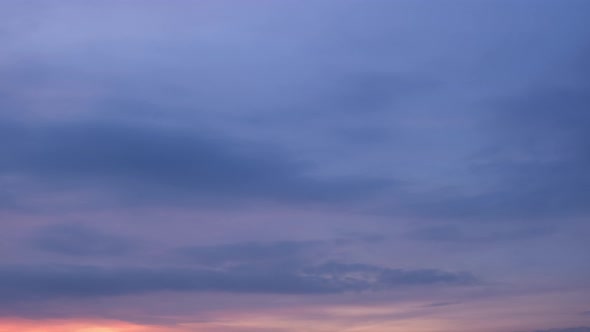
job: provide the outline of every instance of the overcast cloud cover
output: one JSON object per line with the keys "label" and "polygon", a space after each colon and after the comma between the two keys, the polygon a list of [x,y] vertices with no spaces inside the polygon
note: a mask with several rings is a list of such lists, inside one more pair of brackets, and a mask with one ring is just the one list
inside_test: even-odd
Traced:
{"label": "overcast cloud cover", "polygon": [[24,0],[5,0],[0,6],[0,331],[60,331],[219,332],[330,332],[334,331],[401,332],[590,332],[590,203],[590,2],[583,0],[146,0]]}

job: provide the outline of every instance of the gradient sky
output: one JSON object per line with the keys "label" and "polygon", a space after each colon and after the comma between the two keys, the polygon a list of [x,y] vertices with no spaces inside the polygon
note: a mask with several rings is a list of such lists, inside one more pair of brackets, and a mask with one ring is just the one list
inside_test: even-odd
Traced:
{"label": "gradient sky", "polygon": [[0,332],[590,332],[590,0],[1,0],[0,11]]}

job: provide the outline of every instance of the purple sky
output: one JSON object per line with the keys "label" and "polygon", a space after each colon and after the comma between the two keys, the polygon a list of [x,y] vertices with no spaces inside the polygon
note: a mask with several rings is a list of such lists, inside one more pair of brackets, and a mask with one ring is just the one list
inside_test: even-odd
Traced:
{"label": "purple sky", "polygon": [[590,25],[588,0],[55,0],[5,0],[0,2],[0,305],[0,332],[590,332]]}

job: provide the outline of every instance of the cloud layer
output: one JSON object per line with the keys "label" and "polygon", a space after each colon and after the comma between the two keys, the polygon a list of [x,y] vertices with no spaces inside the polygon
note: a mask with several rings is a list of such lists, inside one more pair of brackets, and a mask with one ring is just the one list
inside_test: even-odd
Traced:
{"label": "cloud layer", "polygon": [[588,326],[590,267],[587,263],[589,229],[590,109],[588,1],[519,0],[513,1],[243,0],[158,1],[50,0],[44,2],[0,1],[0,319],[27,318],[115,319],[142,324],[157,322],[172,332],[194,329],[221,332],[248,331],[457,331],[551,331],[551,327]]}

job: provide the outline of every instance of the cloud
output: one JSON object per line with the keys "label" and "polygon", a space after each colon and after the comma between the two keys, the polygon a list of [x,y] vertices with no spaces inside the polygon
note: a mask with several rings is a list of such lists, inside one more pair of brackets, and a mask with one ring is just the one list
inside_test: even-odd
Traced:
{"label": "cloud", "polygon": [[[521,94],[497,100],[492,106],[496,109],[493,125],[503,129],[503,135],[496,138],[496,145],[492,155],[496,159],[487,165],[492,171],[500,172],[503,179],[515,189],[508,199],[516,199],[523,210],[530,209],[530,213],[541,213],[551,215],[575,214],[587,210],[588,191],[584,189],[590,184],[590,177],[587,170],[590,166],[590,115],[587,111],[590,106],[590,62],[584,60],[571,63],[569,67],[564,68],[564,72],[549,78],[550,81],[540,84],[534,88]],[[579,52],[579,56],[586,58],[590,53],[588,49]],[[513,206],[512,210],[517,210],[517,206]]]}
{"label": "cloud", "polygon": [[570,328],[560,328],[541,330],[537,330],[531,332],[590,332],[590,327],[574,327]]}
{"label": "cloud", "polygon": [[118,236],[105,233],[93,228],[74,224],[62,224],[46,227],[36,232],[32,239],[32,243],[35,248],[43,251],[74,256],[112,256],[125,254],[131,250],[132,246],[129,239]]}
{"label": "cloud", "polygon": [[341,284],[343,290],[372,290],[402,287],[437,285],[472,285],[481,282],[473,274],[464,272],[451,272],[434,269],[417,269],[413,270],[395,269],[376,265],[357,263],[346,263],[330,259],[329,253],[316,250],[330,244],[322,241],[284,241],[266,243],[252,242],[211,246],[197,246],[180,248],[174,252],[194,264],[217,269],[226,267],[231,270],[248,272],[252,271],[271,274],[282,271],[290,274],[335,281]]}
{"label": "cloud", "polygon": [[330,262],[316,266],[307,268],[304,270],[323,275],[328,275],[332,278],[344,278],[352,280],[359,278],[363,280],[369,280],[373,282],[372,288],[385,289],[392,287],[402,287],[422,285],[422,286],[433,285],[471,285],[479,283],[478,279],[470,273],[462,272],[451,272],[434,269],[418,269],[414,270],[394,269],[368,264],[351,264],[335,262]]}
{"label": "cloud", "polygon": [[229,264],[276,264],[280,262],[282,264],[291,264],[302,259],[307,253],[323,244],[318,241],[279,241],[266,243],[258,242],[249,242],[230,244],[207,246],[189,246],[176,249],[175,254],[193,263],[214,266]]}
{"label": "cloud", "polygon": [[[587,171],[590,167],[590,115],[587,111],[590,107],[590,64],[586,61],[571,61],[561,66],[560,70],[525,88],[504,92],[502,96],[490,98],[478,104],[483,108],[479,115],[481,136],[475,151],[465,162],[469,166],[465,178],[468,188],[463,188],[458,185],[441,188],[419,195],[404,197],[406,210],[415,215],[463,220],[540,220],[549,218],[577,216],[588,212],[590,177]],[[577,46],[576,55],[587,58],[588,51]]]}
{"label": "cloud", "polygon": [[349,73],[340,77],[336,75],[325,82],[330,88],[322,94],[322,98],[308,107],[317,112],[329,112],[342,115],[349,113],[361,114],[365,116],[374,112],[393,113],[400,110],[399,106],[405,101],[411,101],[413,97],[426,95],[435,90],[437,84],[432,80],[409,74],[394,72],[378,72],[363,71],[356,73]]}
{"label": "cloud", "polygon": [[476,277],[469,273],[455,273],[433,269],[411,270],[412,271],[393,269],[388,269],[383,271],[380,277],[380,282],[387,286],[408,285],[472,285],[478,283],[478,281]]}
{"label": "cloud", "polygon": [[318,178],[307,175],[309,166],[275,152],[271,148],[229,140],[195,132],[114,122],[106,123],[98,121],[44,126],[34,128],[13,126],[10,138],[0,143],[0,153],[13,156],[0,162],[0,172],[9,175],[24,177],[54,187],[79,187],[114,190],[139,200],[152,197],[178,199],[256,199],[305,202],[361,199],[388,186],[388,182],[379,179],[341,178]]}
{"label": "cloud", "polygon": [[404,270],[384,268],[370,265],[330,263],[313,267],[288,269],[277,269],[270,267],[249,266],[245,265],[225,269],[161,268],[128,267],[113,268],[90,266],[58,265],[36,266],[0,266],[0,294],[3,302],[60,298],[80,298],[129,295],[168,291],[177,292],[214,292],[272,294],[332,294],[355,291],[385,290],[402,287],[447,285],[452,286],[471,285],[476,281],[475,277],[462,273],[454,273],[430,269],[420,270]]}
{"label": "cloud", "polygon": [[[493,175],[500,180],[500,189],[487,197],[491,206],[496,205],[509,214],[528,216],[536,215],[555,216],[574,215],[588,211],[587,201],[590,197],[586,189],[590,183],[587,170],[590,166],[590,130],[590,116],[587,111],[590,106],[590,81],[585,74],[570,86],[557,83],[539,87],[523,94],[502,100],[493,105],[497,110],[494,122],[499,134],[502,127],[501,136],[496,137],[496,145],[488,155],[488,162],[484,164],[483,171]],[[589,68],[577,68],[580,73],[590,73]]]}
{"label": "cloud", "polygon": [[441,226],[433,226],[421,228],[408,233],[410,238],[427,241],[446,243],[480,244],[487,243],[494,243],[532,239],[547,235],[552,234],[553,230],[546,228],[536,227],[499,230],[495,228],[491,230],[481,227],[478,228],[454,225],[445,225]]}
{"label": "cloud", "polygon": [[425,308],[429,308],[446,307],[448,306],[460,304],[460,302],[435,302],[422,306]]}

